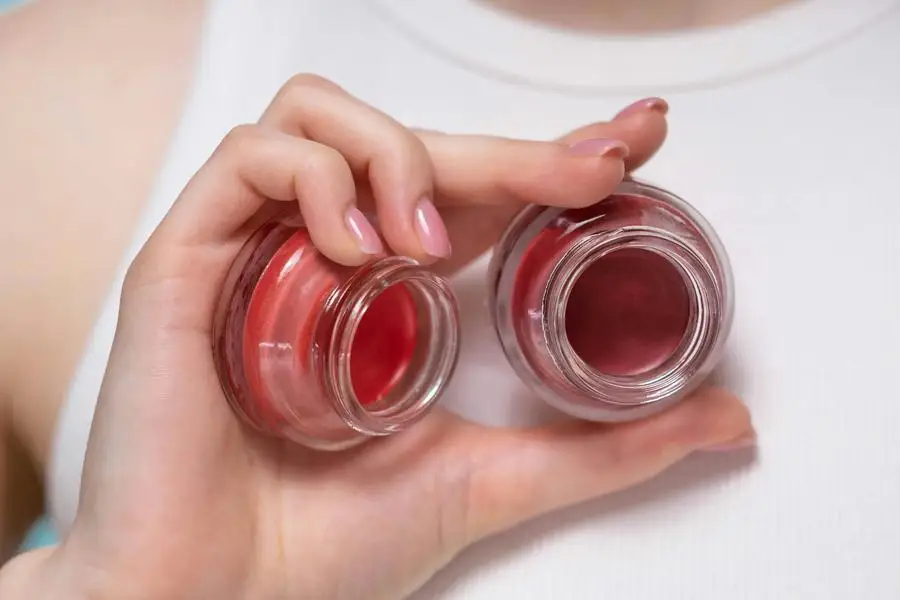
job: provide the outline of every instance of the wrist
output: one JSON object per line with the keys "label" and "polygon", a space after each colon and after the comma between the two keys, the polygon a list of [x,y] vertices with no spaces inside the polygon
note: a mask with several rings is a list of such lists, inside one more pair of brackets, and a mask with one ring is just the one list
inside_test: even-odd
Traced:
{"label": "wrist", "polygon": [[33,599],[38,600],[49,597],[51,581],[46,575],[55,554],[56,548],[43,548],[18,555],[0,568],[0,598],[7,600],[20,600]]}
{"label": "wrist", "polygon": [[18,555],[0,568],[0,598],[7,600],[104,600],[109,597],[100,591],[89,591],[76,568],[64,560],[58,547],[35,550]]}

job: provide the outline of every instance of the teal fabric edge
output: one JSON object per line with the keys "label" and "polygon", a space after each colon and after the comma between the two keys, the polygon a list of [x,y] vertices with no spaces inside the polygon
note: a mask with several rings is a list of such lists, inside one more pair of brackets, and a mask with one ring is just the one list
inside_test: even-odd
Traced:
{"label": "teal fabric edge", "polygon": [[[49,546],[57,543],[57,537],[49,520],[45,517],[35,523],[29,532],[21,548],[22,551],[32,550],[38,548]],[[0,4],[4,1],[0,0]]]}

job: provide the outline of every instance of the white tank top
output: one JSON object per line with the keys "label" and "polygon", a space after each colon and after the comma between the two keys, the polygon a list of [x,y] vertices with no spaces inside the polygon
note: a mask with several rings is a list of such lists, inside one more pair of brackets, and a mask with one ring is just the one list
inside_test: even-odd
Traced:
{"label": "white tank top", "polygon": [[[900,599],[895,557],[900,555],[900,450],[896,431],[900,418],[897,373],[900,363],[900,299],[897,161],[900,156],[900,26],[896,0],[806,0],[735,27],[643,38],[596,38],[544,28],[468,0],[214,0],[210,4],[197,77],[165,165],[123,265],[122,272],[188,180],[231,126],[255,120],[281,84],[294,73],[315,71],[406,123],[448,131],[551,138],[583,124],[610,116],[629,101],[645,95],[665,95],[672,105],[670,142],[643,174],[690,200],[715,223],[730,252],[736,276],[738,304],[727,377],[752,407],[761,441],[760,459],[751,465],[723,457],[697,457],[649,485],[559,516],[547,526],[527,527],[472,550],[437,578],[418,597],[473,600],[498,598],[759,599]],[[498,424],[531,422],[543,411],[512,374],[491,334],[484,302],[484,260],[460,275],[457,282],[465,317],[463,357],[445,404],[473,419]],[[48,481],[53,519],[64,532],[74,519],[86,443],[118,315],[119,277],[93,333],[60,419]]]}

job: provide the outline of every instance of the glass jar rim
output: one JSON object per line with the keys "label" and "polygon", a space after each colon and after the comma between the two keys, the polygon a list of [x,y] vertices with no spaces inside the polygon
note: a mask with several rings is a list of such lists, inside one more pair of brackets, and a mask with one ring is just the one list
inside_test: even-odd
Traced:
{"label": "glass jar rim", "polygon": [[[550,357],[573,387],[612,406],[631,407],[654,404],[680,392],[692,374],[688,372],[692,365],[702,364],[717,345],[712,321],[717,318],[721,308],[715,295],[705,291],[716,286],[716,278],[711,264],[676,237],[653,228],[631,226],[603,234],[589,235],[579,240],[557,259],[548,278],[548,284],[541,300],[543,317],[542,326]],[[605,257],[625,249],[638,249],[656,254],[671,264],[681,275],[689,298],[691,315],[680,346],[660,365],[653,369],[632,375],[611,375],[600,371],[587,364],[571,345],[566,330],[567,307],[574,285],[590,266]]]}
{"label": "glass jar rim", "polygon": [[[369,436],[381,436],[395,433],[422,419],[439,399],[449,383],[458,361],[459,351],[459,314],[455,296],[448,281],[410,258],[389,255],[364,266],[328,297],[323,308],[333,318],[321,321],[317,327],[317,339],[327,339],[325,351],[321,353],[320,382],[336,411],[349,427]],[[361,402],[353,386],[351,374],[351,349],[358,328],[367,310],[384,291],[398,285],[404,285],[423,300],[430,312],[430,337],[437,339],[439,351],[429,350],[425,362],[413,383],[388,393],[399,396],[380,409],[372,410]]]}

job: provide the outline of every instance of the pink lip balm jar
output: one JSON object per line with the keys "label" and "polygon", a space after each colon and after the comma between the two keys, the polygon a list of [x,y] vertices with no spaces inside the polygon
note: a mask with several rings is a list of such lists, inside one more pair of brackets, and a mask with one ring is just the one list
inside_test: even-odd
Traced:
{"label": "pink lip balm jar", "polygon": [[407,429],[429,414],[447,386],[457,363],[459,347],[458,306],[448,282],[410,259],[396,256],[383,257],[357,268],[342,267],[324,257],[313,244],[307,230],[292,217],[274,219],[262,225],[244,244],[226,277],[213,325],[213,355],[223,392],[235,413],[250,427],[266,435],[280,437],[317,450],[342,450],[373,438],[387,436]]}
{"label": "pink lip balm jar", "polygon": [[610,197],[581,210],[529,206],[513,220],[498,244],[491,267],[490,303],[496,331],[506,356],[519,377],[549,404],[580,419],[614,422],[643,418],[674,404],[699,385],[716,365],[731,327],[734,301],[732,276],[727,255],[711,225],[688,203],[666,190],[628,179]]}

